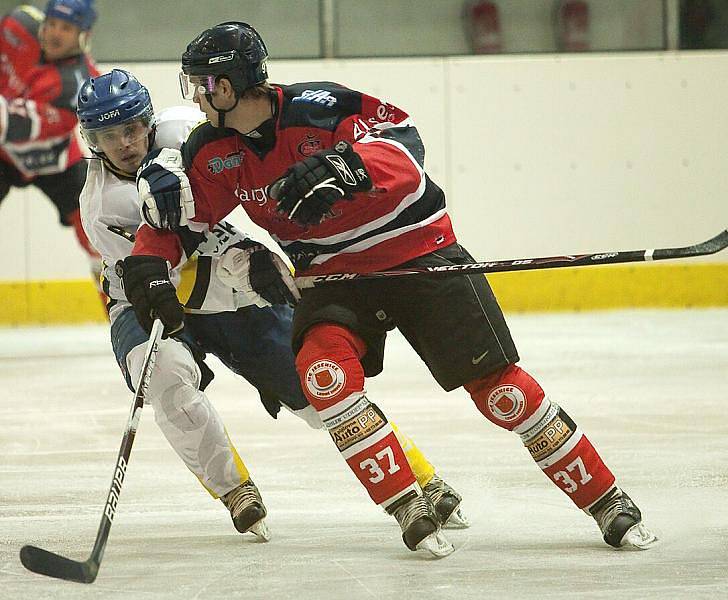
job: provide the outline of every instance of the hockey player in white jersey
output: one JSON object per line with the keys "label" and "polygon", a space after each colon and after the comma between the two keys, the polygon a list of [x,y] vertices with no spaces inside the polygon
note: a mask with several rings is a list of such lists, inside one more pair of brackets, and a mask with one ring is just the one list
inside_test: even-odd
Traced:
{"label": "hockey player in white jersey", "polygon": [[[314,428],[322,428],[321,420],[303,395],[295,369],[293,353],[290,346],[292,309],[298,295],[289,269],[279,257],[229,223],[217,223],[208,239],[171,276],[186,313],[184,332],[163,339],[147,398],[154,411],[156,422],[174,450],[205,487],[229,509],[237,531],[249,531],[266,540],[271,536],[264,522],[266,511],[261,495],[204,391],[213,375],[202,360],[206,351],[217,356],[226,366],[258,388],[263,405],[274,418],[282,405]],[[80,198],[82,222],[90,241],[103,257],[103,285],[108,296],[113,351],[130,389],[139,372],[152,315],[145,311],[134,310],[125,295],[115,264],[131,255],[135,233],[142,222],[134,175],[146,156],[164,159],[165,148],[180,148],[187,135],[205,115],[190,106],[165,109],[155,117],[148,90],[130,73],[116,68],[109,73],[86,81],[79,91],[77,110],[82,133],[96,158],[90,161],[86,183]],[[469,525],[459,509],[461,496],[435,474],[434,469],[410,438],[396,430],[413,471],[435,506],[441,522],[455,528]],[[200,239],[192,239],[189,246],[197,247]]]}

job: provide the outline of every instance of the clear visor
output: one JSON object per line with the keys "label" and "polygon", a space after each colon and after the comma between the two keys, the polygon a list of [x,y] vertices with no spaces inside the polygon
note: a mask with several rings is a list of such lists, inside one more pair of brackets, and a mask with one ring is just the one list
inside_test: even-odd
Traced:
{"label": "clear visor", "polygon": [[181,93],[184,99],[192,99],[196,92],[198,95],[211,94],[215,91],[215,75],[190,75],[180,72],[179,77]]}
{"label": "clear visor", "polygon": [[143,118],[138,118],[131,121],[110,127],[92,130],[82,130],[85,139],[93,149],[103,152],[132,145],[147,137],[151,131],[149,119]]}

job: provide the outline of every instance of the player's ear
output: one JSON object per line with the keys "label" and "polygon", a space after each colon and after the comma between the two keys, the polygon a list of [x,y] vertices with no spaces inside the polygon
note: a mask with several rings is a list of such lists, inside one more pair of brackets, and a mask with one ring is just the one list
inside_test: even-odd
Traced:
{"label": "player's ear", "polygon": [[221,77],[217,85],[221,87],[220,88],[221,92],[227,97],[231,97],[231,98],[235,96],[235,92],[233,88],[232,82],[226,77]]}

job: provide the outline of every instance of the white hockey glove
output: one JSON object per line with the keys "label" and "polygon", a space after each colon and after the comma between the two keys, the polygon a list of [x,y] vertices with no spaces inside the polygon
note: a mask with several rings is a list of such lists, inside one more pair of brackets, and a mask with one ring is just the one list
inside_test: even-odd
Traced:
{"label": "white hockey glove", "polygon": [[253,242],[248,242],[242,247],[233,246],[226,251],[217,263],[216,274],[223,283],[237,290],[248,294],[253,302],[260,305],[260,300],[264,301],[264,305],[273,304],[287,304],[293,307],[301,297],[289,267],[282,258],[261,244]]}
{"label": "white hockey glove", "polygon": [[184,170],[181,153],[178,149],[162,148],[151,152],[145,157],[137,173],[137,187],[141,202],[141,214],[143,221],[153,228],[175,230],[182,226],[186,226],[195,215],[195,207],[189,180]]}

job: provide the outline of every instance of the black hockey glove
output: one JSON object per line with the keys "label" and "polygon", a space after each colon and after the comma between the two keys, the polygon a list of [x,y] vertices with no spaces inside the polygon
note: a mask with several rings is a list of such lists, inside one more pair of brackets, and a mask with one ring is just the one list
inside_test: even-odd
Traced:
{"label": "black hockey glove", "polygon": [[277,210],[286,214],[302,226],[318,224],[329,211],[335,202],[342,199],[351,200],[355,192],[369,191],[372,187],[372,182],[361,158],[346,141],[340,141],[332,148],[320,151],[293,165],[282,178],[270,185],[269,196],[278,202]]}
{"label": "black hockey glove", "polygon": [[227,249],[216,265],[216,273],[219,279],[236,290],[246,292],[254,303],[259,303],[260,299],[270,304],[287,304],[293,307],[301,297],[291,272],[284,260],[263,245],[251,240],[247,240]]}
{"label": "black hockey glove", "polygon": [[181,226],[188,225],[189,221],[196,214],[189,180],[185,172],[180,151],[169,147],[150,151],[143,160],[137,174],[137,187],[142,204],[141,209],[142,218],[151,228],[160,229],[176,230]]}
{"label": "black hockey glove", "polygon": [[166,261],[159,256],[129,256],[117,262],[115,268],[117,273],[122,279],[126,296],[133,308],[140,324],[147,332],[151,331],[154,318],[159,318],[164,326],[164,338],[182,331],[184,324],[184,310],[177,297],[176,291],[170,280]]}

